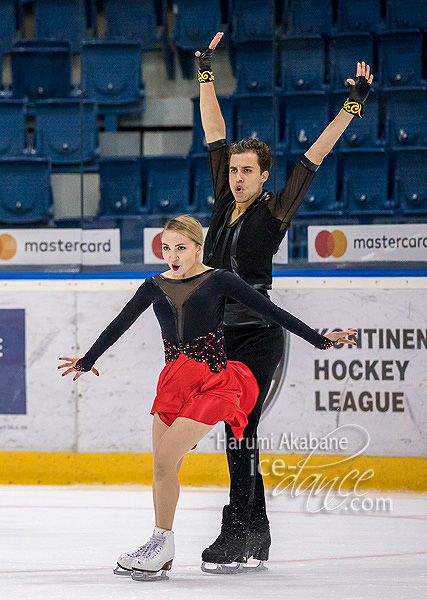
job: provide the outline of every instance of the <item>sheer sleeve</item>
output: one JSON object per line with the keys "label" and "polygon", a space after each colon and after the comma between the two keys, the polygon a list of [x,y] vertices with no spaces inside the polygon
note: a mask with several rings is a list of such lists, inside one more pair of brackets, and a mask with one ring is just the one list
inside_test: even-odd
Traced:
{"label": "sheer sleeve", "polygon": [[285,187],[281,189],[275,194],[271,198],[268,202],[269,209],[273,217],[279,219],[282,223],[281,230],[288,228],[292,219],[299,209],[319,167],[313,163],[303,155],[302,155],[296,164],[291,175],[286,182]]}
{"label": "sheer sleeve", "polygon": [[230,200],[231,190],[229,184],[229,174],[228,157],[229,147],[225,139],[222,139],[209,144],[208,147],[208,153],[211,178],[214,192],[215,202],[214,210],[224,203],[228,203]]}
{"label": "sheer sleeve", "polygon": [[276,305],[267,298],[255,290],[248,284],[237,276],[229,272],[220,270],[219,272],[221,280],[221,290],[226,297],[232,298],[245,305],[252,310],[265,317],[271,320],[320,349],[325,349],[333,345],[333,342],[310,327],[296,317]]}
{"label": "sheer sleeve", "polygon": [[136,293],[112,322],[108,325],[85,355],[84,357],[79,360],[76,366],[76,370],[89,371],[97,359],[112,345],[116,342],[119,338],[152,303],[152,299],[146,280],[138,289]]}

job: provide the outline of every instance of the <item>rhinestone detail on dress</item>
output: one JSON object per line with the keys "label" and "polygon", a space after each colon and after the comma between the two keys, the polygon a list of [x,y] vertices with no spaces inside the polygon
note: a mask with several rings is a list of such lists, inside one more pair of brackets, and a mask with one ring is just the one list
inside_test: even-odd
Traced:
{"label": "rhinestone detail on dress", "polygon": [[227,366],[227,361],[224,346],[224,341],[222,328],[218,328],[216,331],[212,332],[205,336],[201,336],[196,338],[190,342],[188,342],[181,348],[163,338],[166,363],[177,359],[182,352],[189,358],[201,362],[206,362],[210,370],[214,372],[219,372]]}

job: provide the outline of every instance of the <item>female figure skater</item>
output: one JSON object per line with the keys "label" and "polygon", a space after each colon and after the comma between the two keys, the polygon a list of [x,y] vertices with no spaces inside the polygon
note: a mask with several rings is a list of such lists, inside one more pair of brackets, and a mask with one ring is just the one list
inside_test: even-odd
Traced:
{"label": "female figure skater", "polygon": [[345,337],[357,333],[355,329],[330,333],[325,337],[272,303],[237,276],[225,270],[208,268],[200,260],[203,242],[202,226],[195,218],[185,215],[169,220],[162,234],[162,252],[170,270],[145,280],[135,294],[82,358],[60,357],[67,362],[57,367],[66,369],[62,375],[75,373],[73,380],[77,380],[86,371],[99,375],[93,364],[131,325],[152,304],[161,328],[164,345],[166,364],[159,377],[156,396],[151,411],[154,417],[152,434],[153,448],[153,495],[155,515],[155,526],[153,534],[148,542],[134,551],[120,555],[115,573],[133,574],[135,578],[143,579],[154,578],[160,570],[162,578],[171,567],[174,556],[174,537],[172,526],[179,493],[178,473],[183,458],[220,420],[228,423],[237,439],[241,439],[250,413],[258,397],[258,385],[249,368],[240,362],[227,360],[224,349],[222,326],[226,298],[232,298],[284,327],[320,349],[327,349],[335,343],[356,344]]}

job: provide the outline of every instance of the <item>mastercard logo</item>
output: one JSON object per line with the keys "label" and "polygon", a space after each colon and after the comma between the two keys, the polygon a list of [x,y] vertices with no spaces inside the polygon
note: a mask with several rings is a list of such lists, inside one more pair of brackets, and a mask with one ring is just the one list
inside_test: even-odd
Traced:
{"label": "mastercard logo", "polygon": [[332,232],[324,230],[318,233],[315,239],[315,247],[316,251],[320,257],[325,258],[332,256],[337,258],[343,256],[347,249],[347,241],[346,237],[342,231],[336,230]]}
{"label": "mastercard logo", "polygon": [[159,233],[153,238],[152,243],[152,250],[155,256],[160,259],[163,259],[162,250],[162,246],[161,233]]}
{"label": "mastercard logo", "polygon": [[10,260],[16,254],[17,248],[17,243],[15,239],[12,235],[8,234],[0,234],[0,260]]}

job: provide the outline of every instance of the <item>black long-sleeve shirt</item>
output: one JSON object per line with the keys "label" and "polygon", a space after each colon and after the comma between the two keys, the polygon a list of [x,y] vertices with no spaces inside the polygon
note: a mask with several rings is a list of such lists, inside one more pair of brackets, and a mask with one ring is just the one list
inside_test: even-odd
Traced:
{"label": "black long-sleeve shirt", "polygon": [[146,280],[118,315],[103,332],[78,364],[79,369],[86,371],[90,369],[96,361],[136,320],[151,304],[161,327],[167,360],[173,360],[182,352],[197,360],[206,360],[211,370],[220,370],[226,363],[222,340],[222,329],[225,300],[231,298],[242,303],[254,311],[270,319],[319,348],[325,349],[332,345],[331,341],[289,313],[278,307],[238,277],[228,271],[215,269],[204,272],[191,278],[175,280],[158,275]]}
{"label": "black long-sleeve shirt", "polygon": [[225,140],[218,140],[208,146],[211,176],[215,199],[210,226],[205,241],[203,262],[211,267],[232,270],[250,284],[270,289],[272,281],[272,260],[290,225],[291,220],[297,212],[319,167],[307,159],[304,155],[300,157],[284,187],[276,193],[264,191],[260,196],[243,214],[236,222],[229,226],[230,216],[236,204],[229,184],[229,147]]}
{"label": "black long-sleeve shirt", "polygon": [[[276,193],[265,191],[246,210],[235,222],[229,223],[235,205],[235,201],[229,183],[229,147],[225,140],[219,140],[208,145],[211,176],[215,198],[211,222],[205,241],[203,262],[211,267],[226,269],[233,272],[257,289],[267,297],[272,284],[272,261],[290,225],[291,219],[295,216],[316,173],[318,167],[304,156],[300,157],[284,187]],[[236,326],[245,325],[266,326],[268,321],[232,300],[228,300],[226,308],[224,322],[226,326]]]}

